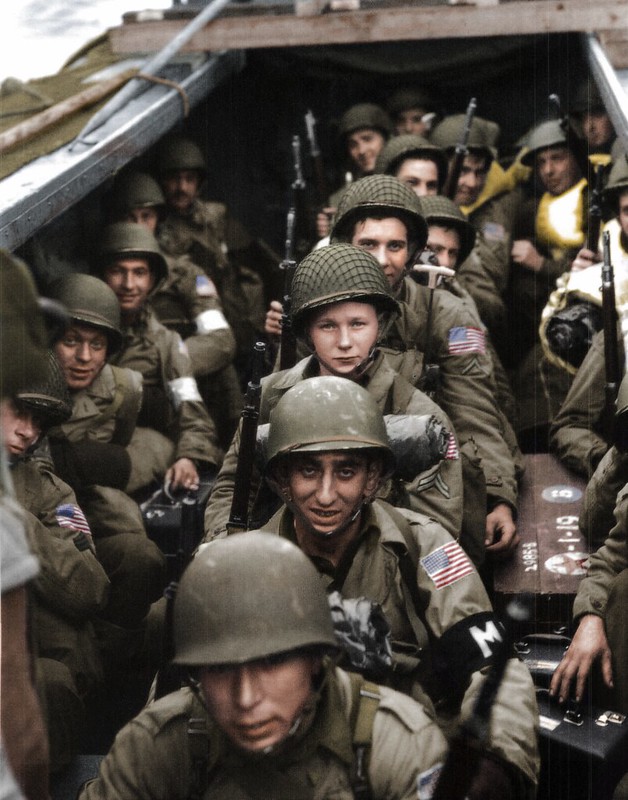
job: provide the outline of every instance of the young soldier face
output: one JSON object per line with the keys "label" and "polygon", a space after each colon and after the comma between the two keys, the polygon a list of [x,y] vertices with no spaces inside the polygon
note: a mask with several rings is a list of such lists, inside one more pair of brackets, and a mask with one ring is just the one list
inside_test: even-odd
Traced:
{"label": "young soldier face", "polygon": [[218,668],[204,668],[200,674],[201,688],[210,713],[220,728],[237,747],[247,751],[260,752],[276,745],[286,739],[310,698],[312,691],[312,678],[318,667],[318,660],[310,656],[294,656],[283,659],[271,659]]}
{"label": "young soldier face", "polygon": [[54,351],[63,373],[66,383],[70,391],[77,391],[89,387],[100,373],[106,362],[108,341],[106,334],[93,327],[76,324],[67,330],[63,337],[54,346]]}
{"label": "young soldier face", "polygon": [[428,235],[427,248],[433,252],[437,258],[439,266],[456,269],[460,253],[460,244],[458,231],[452,228],[448,228],[438,225],[430,225]]}
{"label": "young soldier face", "polygon": [[426,113],[424,109],[414,108],[399,112],[395,118],[395,131],[397,135],[407,134],[424,135],[429,131],[428,125],[424,122],[423,118]]}
{"label": "young soldier face", "polygon": [[628,241],[628,190],[620,194],[618,202],[618,220],[622,230],[623,235]]}
{"label": "young soldier face", "polygon": [[591,149],[601,148],[610,141],[614,134],[614,128],[610,119],[606,113],[602,111],[598,111],[590,113],[585,113],[582,120],[582,125],[583,133]]}
{"label": "young soldier face", "polygon": [[539,177],[547,192],[552,195],[557,196],[565,192],[579,180],[580,172],[574,156],[566,146],[553,146],[540,151],[536,156],[536,166]]}
{"label": "young soldier face", "polygon": [[397,171],[396,176],[399,180],[409,186],[419,197],[424,196],[434,196],[438,194],[438,170],[435,161],[416,158],[409,158],[404,160]]}
{"label": "young soldier face", "polygon": [[408,236],[405,224],[399,219],[395,217],[381,219],[368,218],[355,224],[355,226],[351,243],[370,253],[376,258],[385,274],[391,287],[396,287],[401,280],[405,272],[409,254]]}
{"label": "young soldier face", "polygon": [[488,171],[488,165],[486,155],[469,153],[464,158],[454,200],[457,205],[471,205],[476,201],[484,188]]}
{"label": "young soldier face", "polygon": [[143,258],[121,258],[106,266],[103,275],[104,279],[117,296],[123,316],[133,316],[141,309],[154,285],[155,280],[150,268],[148,260]]}
{"label": "young soldier face", "polygon": [[347,151],[350,158],[357,167],[361,174],[369,174],[373,172],[377,158],[385,143],[385,137],[377,130],[368,128],[364,128],[353,132],[347,136]]}
{"label": "young soldier face", "polygon": [[307,527],[303,523],[303,519],[320,536],[327,536],[341,529],[349,536],[360,526],[356,513],[361,507],[364,500],[375,490],[379,475],[379,471],[370,469],[366,456],[357,451],[295,452],[288,467],[288,489],[295,511],[295,528],[300,546],[304,547],[303,537],[310,535]]}
{"label": "young soldier face", "polygon": [[9,456],[17,458],[24,455],[35,443],[41,434],[41,423],[31,412],[25,409],[20,409],[9,399],[0,402],[0,424],[2,432],[3,444]]}
{"label": "young soldier face", "polygon": [[320,364],[321,375],[337,375],[349,377],[368,357],[377,340],[379,327],[376,309],[370,304],[358,302],[340,302],[324,307],[313,317],[308,329],[309,335]]}
{"label": "young soldier face", "polygon": [[128,214],[124,217],[122,221],[131,222],[142,225],[155,235],[159,218],[159,213],[155,207],[142,207],[140,208],[135,208],[130,210]]}
{"label": "young soldier face", "polygon": [[168,206],[178,213],[183,214],[188,212],[199,191],[200,185],[200,176],[196,170],[177,170],[167,173],[161,180],[161,186]]}

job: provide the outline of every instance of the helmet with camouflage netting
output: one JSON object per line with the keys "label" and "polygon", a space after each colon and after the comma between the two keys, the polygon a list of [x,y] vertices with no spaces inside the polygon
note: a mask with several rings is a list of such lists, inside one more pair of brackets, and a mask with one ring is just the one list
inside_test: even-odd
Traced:
{"label": "helmet with camouflage netting", "polygon": [[471,253],[475,244],[476,236],[476,231],[456,204],[448,198],[441,196],[428,196],[422,198],[421,202],[424,215],[429,227],[433,225],[456,229],[458,233],[460,245],[460,250],[458,260],[458,265],[462,264]]}
{"label": "helmet with camouflage netting", "polygon": [[78,324],[91,326],[103,331],[108,336],[108,353],[114,352],[120,348],[122,342],[120,308],[117,297],[109,286],[94,276],[76,273],[66,276],[53,284],[49,293],[50,297],[58,301],[67,309],[70,319]]}
{"label": "helmet with camouflage netting", "polygon": [[395,176],[402,163],[408,159],[416,159],[432,161],[437,165],[439,188],[445,183],[448,167],[448,160],[444,151],[420,135],[412,134],[403,134],[390,139],[379,154],[376,162],[375,173]]}
{"label": "helmet with camouflage netting", "polygon": [[57,360],[52,352],[48,351],[46,358],[46,368],[45,373],[27,384],[15,397],[16,405],[25,408],[42,419],[44,428],[60,424],[68,420],[72,413],[72,404],[69,392],[63,373]]}
{"label": "helmet with camouflage netting", "polygon": [[370,175],[350,184],[339,201],[330,236],[330,242],[351,242],[356,223],[369,217],[381,218],[396,217],[406,225],[410,250],[422,249],[427,239],[427,226],[422,213],[421,202],[415,193],[396,178],[389,175]]}
{"label": "helmet with camouflage netting", "polygon": [[145,226],[130,222],[115,222],[105,228],[100,244],[99,253],[99,270],[101,274],[111,261],[117,258],[143,258],[147,260],[155,279],[155,286],[168,275],[168,267],[159,245],[155,237]]}
{"label": "helmet with camouflage netting", "polygon": [[296,546],[282,537],[258,531],[251,531],[213,542],[201,548],[181,577],[174,606],[174,622],[175,664],[191,666],[235,665],[305,650],[332,651],[337,649],[327,597],[317,571],[307,556]]}
{"label": "helmet with camouflage netting", "polygon": [[358,247],[348,244],[333,244],[313,251],[300,263],[295,272],[291,286],[292,321],[296,335],[304,336],[309,312],[334,303],[348,301],[370,303],[378,310],[389,314],[398,313],[399,308],[383,271],[378,263],[370,254]]}

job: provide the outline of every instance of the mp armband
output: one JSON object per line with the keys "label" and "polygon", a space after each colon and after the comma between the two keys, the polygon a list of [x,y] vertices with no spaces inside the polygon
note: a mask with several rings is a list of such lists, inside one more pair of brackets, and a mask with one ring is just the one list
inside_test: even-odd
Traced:
{"label": "mp armband", "polygon": [[215,331],[220,330],[228,329],[229,325],[223,313],[218,309],[208,309],[200,314],[195,318],[195,322],[198,334],[209,334]]}
{"label": "mp armband", "polygon": [[491,610],[472,615],[462,620],[446,631],[434,646],[433,665],[443,685],[460,691],[467,687],[471,674],[491,664],[493,657],[493,651],[503,642],[504,628]]}
{"label": "mp armband", "polygon": [[192,376],[178,378],[168,382],[168,390],[171,401],[176,411],[178,411],[182,403],[187,401],[196,402],[203,402],[197,386],[196,381]]}

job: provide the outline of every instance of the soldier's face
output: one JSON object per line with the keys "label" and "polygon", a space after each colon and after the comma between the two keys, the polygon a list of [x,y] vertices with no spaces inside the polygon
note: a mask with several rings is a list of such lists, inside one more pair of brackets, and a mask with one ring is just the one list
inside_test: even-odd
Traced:
{"label": "soldier's face", "polygon": [[424,120],[425,110],[418,108],[414,108],[399,112],[395,118],[395,130],[397,135],[408,134],[420,135],[425,136],[429,131],[429,126]]}
{"label": "soldier's face", "polygon": [[411,158],[403,161],[396,174],[396,177],[414,191],[417,196],[434,196],[438,194],[438,171],[436,163],[430,160]]}
{"label": "soldier's face", "polygon": [[358,451],[311,452],[295,453],[288,468],[287,488],[295,511],[295,528],[299,544],[307,551],[307,544],[312,530],[317,537],[326,537],[340,529],[348,539],[358,530],[359,518],[352,519],[367,497],[375,491],[379,477],[379,471],[371,468],[366,457]]}
{"label": "soldier's face", "polygon": [[70,391],[77,391],[89,387],[100,373],[106,363],[108,339],[106,335],[97,329],[89,326],[79,325],[73,325],[54,346],[54,351],[63,373],[67,385]]}
{"label": "soldier's face", "polygon": [[36,442],[41,434],[41,423],[29,410],[17,408],[12,401],[7,399],[0,403],[0,421],[4,446],[10,458],[18,458],[24,455]]}
{"label": "soldier's face", "polygon": [[605,112],[600,111],[589,113],[585,113],[582,120],[582,125],[583,133],[591,149],[601,148],[611,140],[615,132],[611,120]]}
{"label": "soldier's face", "polygon": [[375,308],[371,304],[356,302],[339,302],[325,307],[314,316],[308,329],[309,335],[320,364],[321,375],[339,375],[349,377],[368,357],[378,338],[378,320]]}
{"label": "soldier's face", "polygon": [[249,752],[260,752],[277,745],[287,738],[312,695],[312,678],[321,666],[318,660],[310,656],[294,656],[283,659],[272,659],[218,668],[204,668],[200,673],[201,687],[209,712],[219,726],[236,747]]}
{"label": "soldier's face", "polygon": [[487,158],[483,155],[475,154],[471,153],[464,157],[463,164],[457,186],[454,201],[457,205],[471,205],[476,201],[484,188],[486,181],[488,170]]}
{"label": "soldier's face", "polygon": [[372,254],[377,260],[385,274],[391,287],[395,288],[400,282],[405,272],[409,254],[408,236],[405,224],[396,217],[381,219],[368,218],[355,224],[355,226],[351,243]]}
{"label": "soldier's face", "polygon": [[347,147],[348,155],[357,167],[360,173],[364,175],[372,173],[375,168],[377,158],[385,143],[385,138],[380,132],[375,129],[365,128],[352,132],[347,138]]}
{"label": "soldier's face", "polygon": [[131,210],[122,221],[131,222],[142,225],[152,233],[155,235],[159,219],[159,214],[156,208],[152,207],[142,207],[140,208],[131,209]]}
{"label": "soldier's face", "polygon": [[439,265],[445,267],[452,269],[456,269],[460,253],[460,243],[458,231],[451,228],[447,228],[442,226],[430,225],[428,235],[427,248],[435,254]]}
{"label": "soldier's face", "polygon": [[154,285],[155,280],[147,260],[140,258],[127,258],[117,260],[106,267],[103,276],[105,281],[117,296],[123,316],[131,317],[137,314],[143,306]]}
{"label": "soldier's face", "polygon": [[618,208],[618,220],[624,237],[628,242],[628,190],[619,195]]}
{"label": "soldier's face", "polygon": [[557,196],[565,192],[577,183],[581,174],[574,156],[568,148],[563,146],[555,146],[544,149],[537,154],[535,163],[540,180],[548,193]]}
{"label": "soldier's face", "polygon": [[168,206],[178,213],[183,214],[187,213],[198,194],[200,186],[200,177],[197,171],[193,170],[178,170],[167,173],[161,180],[162,189]]}

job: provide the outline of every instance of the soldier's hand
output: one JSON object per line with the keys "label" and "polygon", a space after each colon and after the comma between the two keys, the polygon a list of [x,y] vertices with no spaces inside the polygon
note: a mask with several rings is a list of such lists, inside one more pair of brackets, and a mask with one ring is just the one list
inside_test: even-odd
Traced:
{"label": "soldier's hand", "polygon": [[539,272],[543,265],[544,259],[533,244],[527,240],[517,240],[513,242],[511,254],[513,261],[534,272]]}
{"label": "soldier's hand", "polygon": [[602,257],[600,253],[596,253],[586,248],[582,248],[578,253],[571,265],[571,271],[574,272],[580,271],[602,261]]}
{"label": "soldier's hand", "polygon": [[491,758],[482,757],[478,765],[478,769],[468,794],[468,800],[503,800],[515,796],[514,786],[508,769],[497,761]]}
{"label": "soldier's hand", "polygon": [[321,239],[329,235],[331,228],[331,220],[336,212],[336,208],[330,207],[325,207],[317,214],[316,223],[316,228],[317,236]]}
{"label": "soldier's hand", "polygon": [[498,559],[505,559],[510,557],[519,543],[519,537],[516,531],[516,525],[513,519],[512,511],[509,505],[505,503],[499,503],[486,517],[486,533],[485,544],[487,553]]}
{"label": "soldier's hand", "polygon": [[177,489],[196,490],[199,486],[199,476],[195,464],[189,458],[179,458],[167,471],[165,477],[166,484],[170,484],[171,489],[175,490]]}
{"label": "soldier's hand", "polygon": [[269,308],[266,314],[264,330],[266,334],[272,337],[280,337],[282,328],[281,322],[283,311],[283,306],[279,301],[273,300],[270,304]]}
{"label": "soldier's hand", "polygon": [[605,632],[603,619],[595,615],[585,615],[581,619],[577,630],[570,645],[553,675],[550,685],[550,695],[557,696],[560,702],[564,702],[569,698],[571,687],[575,679],[575,699],[579,702],[582,698],[586,680],[595,661],[599,659],[604,682],[609,688],[613,689],[613,682],[611,660],[611,652]]}

